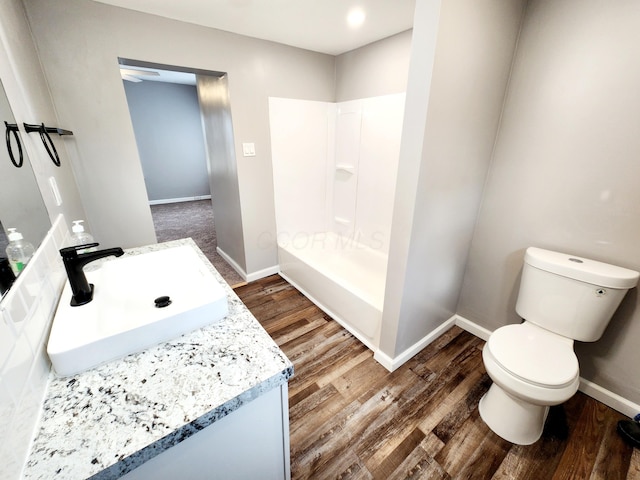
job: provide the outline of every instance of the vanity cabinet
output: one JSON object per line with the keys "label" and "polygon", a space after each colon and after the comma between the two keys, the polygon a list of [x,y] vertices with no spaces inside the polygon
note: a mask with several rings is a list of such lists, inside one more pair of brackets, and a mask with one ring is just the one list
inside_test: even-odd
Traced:
{"label": "vanity cabinet", "polygon": [[287,383],[269,391],[173,447],[156,456],[121,478],[128,480],[172,480],[180,478],[195,480],[223,479],[228,480],[239,479],[281,480],[290,478],[289,432],[287,388]]}

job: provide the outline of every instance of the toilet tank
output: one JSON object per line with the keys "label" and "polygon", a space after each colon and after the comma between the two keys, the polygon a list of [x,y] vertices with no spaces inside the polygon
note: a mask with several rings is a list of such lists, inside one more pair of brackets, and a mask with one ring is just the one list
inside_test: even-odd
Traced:
{"label": "toilet tank", "polygon": [[632,270],[566,254],[531,247],[526,250],[522,277],[516,307],[517,313],[527,321],[558,334],[578,341],[589,342],[597,341],[601,337],[611,318],[628,290],[637,285],[639,273]]}

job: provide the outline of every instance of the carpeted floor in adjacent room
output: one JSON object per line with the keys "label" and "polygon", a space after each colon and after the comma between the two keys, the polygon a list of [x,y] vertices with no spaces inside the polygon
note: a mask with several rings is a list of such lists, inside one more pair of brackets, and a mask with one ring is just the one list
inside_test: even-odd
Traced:
{"label": "carpeted floor in adjacent room", "polygon": [[186,202],[152,205],[151,210],[158,243],[191,237],[226,281],[233,287],[245,282],[236,271],[216,252],[217,244],[213,211],[211,200],[197,200]]}

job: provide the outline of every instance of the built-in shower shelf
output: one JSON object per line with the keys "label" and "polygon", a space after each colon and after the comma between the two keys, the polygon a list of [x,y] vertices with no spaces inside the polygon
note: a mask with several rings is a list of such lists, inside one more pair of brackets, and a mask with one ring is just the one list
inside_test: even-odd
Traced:
{"label": "built-in shower shelf", "polygon": [[354,174],[355,172],[355,166],[351,164],[336,164],[335,167],[336,171],[346,172],[350,174]]}

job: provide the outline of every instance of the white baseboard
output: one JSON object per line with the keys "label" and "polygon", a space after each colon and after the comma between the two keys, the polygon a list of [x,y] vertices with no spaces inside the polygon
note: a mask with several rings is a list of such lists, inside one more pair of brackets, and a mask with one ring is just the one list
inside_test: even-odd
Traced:
{"label": "white baseboard", "polygon": [[580,383],[579,390],[585,394],[595,399],[617,411],[631,418],[640,413],[640,405],[639,405],[612,392],[590,381],[580,377]]}
{"label": "white baseboard", "polygon": [[216,247],[216,252],[235,270],[241,277],[245,281],[247,281],[247,275],[245,271],[227,254],[220,247]]}
{"label": "white baseboard", "polygon": [[455,314],[455,324],[464,330],[482,339],[482,340],[487,341],[492,332],[492,331],[480,326],[473,322],[465,318]]}
{"label": "white baseboard", "polygon": [[453,327],[456,322],[456,316],[454,315],[416,343],[394,358],[392,358],[379,350],[376,351],[374,355],[374,359],[388,370],[391,372],[398,368],[435,340],[452,327]]}
{"label": "white baseboard", "polygon": [[255,281],[272,275],[280,273],[280,268],[278,264],[274,266],[270,267],[254,272],[250,273],[246,275],[246,281],[249,282]]}
{"label": "white baseboard", "polygon": [[202,195],[204,196],[185,197],[166,199],[153,200],[149,200],[149,205],[167,204],[172,203],[176,203],[192,201],[201,200],[211,199],[211,195]]}
{"label": "white baseboard", "polygon": [[[580,382],[579,390],[583,393],[597,400],[615,410],[631,418],[640,412],[640,406],[631,401],[592,382],[581,377]],[[486,341],[492,332],[463,317],[456,315],[455,324],[461,328]]]}
{"label": "white baseboard", "polygon": [[228,254],[218,247],[217,246],[216,250],[219,255],[241,276],[244,281],[249,282],[255,281],[265,277],[279,273],[280,269],[278,265],[270,267],[254,272],[247,274]]}

